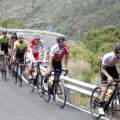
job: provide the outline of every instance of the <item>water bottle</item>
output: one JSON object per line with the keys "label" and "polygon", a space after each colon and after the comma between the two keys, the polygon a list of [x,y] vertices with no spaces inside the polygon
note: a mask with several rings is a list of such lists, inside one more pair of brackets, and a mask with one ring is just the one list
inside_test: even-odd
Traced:
{"label": "water bottle", "polygon": [[48,80],[48,87],[51,88],[52,88],[52,84],[53,86],[54,79],[50,78]]}
{"label": "water bottle", "polygon": [[17,66],[14,67],[14,72],[17,73]]}
{"label": "water bottle", "polygon": [[113,91],[110,91],[106,93],[105,101],[109,101],[109,100],[113,93]]}

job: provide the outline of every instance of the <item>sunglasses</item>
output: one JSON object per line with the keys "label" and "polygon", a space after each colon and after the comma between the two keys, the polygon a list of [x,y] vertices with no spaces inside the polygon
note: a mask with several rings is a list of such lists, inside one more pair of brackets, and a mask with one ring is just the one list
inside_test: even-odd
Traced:
{"label": "sunglasses", "polygon": [[23,39],[23,37],[18,37],[19,39]]}
{"label": "sunglasses", "polygon": [[37,40],[37,41],[41,39],[39,38],[34,39]]}
{"label": "sunglasses", "polygon": [[66,41],[61,41],[63,40],[59,41],[59,43],[64,43]]}

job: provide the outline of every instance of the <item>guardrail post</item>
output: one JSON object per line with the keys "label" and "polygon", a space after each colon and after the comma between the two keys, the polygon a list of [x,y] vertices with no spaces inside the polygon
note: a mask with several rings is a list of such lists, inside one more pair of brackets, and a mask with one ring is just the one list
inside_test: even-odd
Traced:
{"label": "guardrail post", "polygon": [[66,102],[70,103],[70,89],[66,88]]}

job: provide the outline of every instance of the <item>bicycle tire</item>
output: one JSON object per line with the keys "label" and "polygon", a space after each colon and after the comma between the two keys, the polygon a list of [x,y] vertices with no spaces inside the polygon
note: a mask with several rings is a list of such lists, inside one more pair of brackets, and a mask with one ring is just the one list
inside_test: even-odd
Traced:
{"label": "bicycle tire", "polygon": [[[65,88],[63,83],[59,78],[59,82],[55,82],[53,93],[53,97],[59,107],[62,109],[65,107],[66,101],[66,88]],[[56,89],[57,87],[57,91]]]}
{"label": "bicycle tire", "polygon": [[43,97],[43,93],[44,95],[43,91],[44,93],[43,88],[43,80],[44,76],[41,76],[41,79],[39,79],[39,93],[40,97]]}
{"label": "bicycle tire", "polygon": [[114,120],[118,118],[120,118],[120,95],[115,95],[112,100],[111,102],[110,113],[110,120]]}
{"label": "bicycle tire", "polygon": [[42,92],[43,96],[43,97],[46,103],[47,102],[48,103],[50,101],[51,95],[48,88],[48,90],[45,90],[44,86],[43,82],[44,84],[44,78],[42,81],[42,85],[41,89],[43,93]]}
{"label": "bicycle tire", "polygon": [[3,66],[2,70],[3,74],[2,78],[6,81],[6,74],[7,74],[5,62],[3,59]]}
{"label": "bicycle tire", "polygon": [[34,90],[34,79],[32,79],[34,78],[30,79],[28,83],[29,83],[29,88],[32,93]]}
{"label": "bicycle tire", "polygon": [[98,111],[98,110],[100,106],[100,97],[101,91],[102,91],[100,87],[96,87],[93,91],[90,99],[90,111],[93,119],[98,120],[101,116]]}
{"label": "bicycle tire", "polygon": [[4,72],[2,68],[1,70],[1,74],[2,80],[4,77]]}
{"label": "bicycle tire", "polygon": [[14,73],[15,77],[14,75],[15,79],[13,80],[15,80],[15,84],[17,84],[18,74],[16,73]]}
{"label": "bicycle tire", "polygon": [[10,76],[11,73],[11,65],[9,63],[8,68],[8,72]]}
{"label": "bicycle tire", "polygon": [[22,87],[22,76],[20,76],[19,79],[19,86]]}
{"label": "bicycle tire", "polygon": [[7,72],[8,71],[4,70],[4,80],[6,81]]}

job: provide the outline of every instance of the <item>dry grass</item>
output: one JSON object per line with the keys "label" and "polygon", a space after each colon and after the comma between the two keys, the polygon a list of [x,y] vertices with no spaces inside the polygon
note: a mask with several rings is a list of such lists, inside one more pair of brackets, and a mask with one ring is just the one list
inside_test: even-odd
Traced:
{"label": "dry grass", "polygon": [[90,101],[90,97],[87,96],[77,92],[71,90],[70,95],[70,103],[76,106],[80,107],[84,109],[89,110],[89,109],[90,103],[89,105]]}
{"label": "dry grass", "polygon": [[76,61],[69,61],[68,65],[69,75],[71,77],[75,79],[77,79],[83,81],[82,77],[83,78],[84,77],[82,76],[90,72],[91,68],[90,69],[90,64],[87,62],[83,60],[78,60]]}

